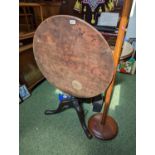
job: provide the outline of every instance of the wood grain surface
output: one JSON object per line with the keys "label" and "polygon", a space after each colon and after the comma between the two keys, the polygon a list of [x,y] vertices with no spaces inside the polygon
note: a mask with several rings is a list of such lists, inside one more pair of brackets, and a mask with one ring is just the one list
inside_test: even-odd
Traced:
{"label": "wood grain surface", "polygon": [[109,46],[106,41],[103,37],[97,30],[87,23],[80,19],[76,17],[65,15],[59,15],[48,18],[40,24],[35,33],[33,43],[34,55],[37,63],[41,71],[48,81],[64,92],[68,93],[77,97],[81,97],[86,98],[93,97],[105,91],[112,80],[114,67],[112,52]]}

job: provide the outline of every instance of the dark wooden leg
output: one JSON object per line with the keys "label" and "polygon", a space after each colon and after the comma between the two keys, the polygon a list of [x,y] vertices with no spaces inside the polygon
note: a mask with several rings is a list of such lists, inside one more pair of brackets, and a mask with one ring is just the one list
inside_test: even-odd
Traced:
{"label": "dark wooden leg", "polygon": [[90,139],[92,138],[92,136],[89,131],[86,125],[85,120],[84,112],[82,107],[82,103],[81,100],[79,100],[75,98],[74,99],[66,100],[65,100],[61,102],[56,110],[46,110],[45,113],[47,115],[55,114],[63,111],[69,108],[74,108],[76,111],[78,115],[78,117],[80,121],[82,127],[87,137]]}
{"label": "dark wooden leg", "polygon": [[55,114],[63,111],[67,109],[72,107],[72,100],[65,100],[67,101],[63,101],[61,102],[56,110],[45,110],[44,114],[45,113],[47,115]]}
{"label": "dark wooden leg", "polygon": [[90,139],[92,138],[92,136],[87,127],[85,122],[85,118],[83,109],[80,103],[81,102],[77,102],[79,101],[75,99],[73,102],[73,106],[76,111],[78,115],[78,117],[80,121],[82,127],[87,137]]}

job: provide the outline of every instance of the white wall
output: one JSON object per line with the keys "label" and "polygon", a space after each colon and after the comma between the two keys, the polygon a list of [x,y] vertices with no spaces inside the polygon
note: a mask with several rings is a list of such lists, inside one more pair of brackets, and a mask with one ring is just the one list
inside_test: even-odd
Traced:
{"label": "white wall", "polygon": [[130,16],[128,27],[125,39],[129,40],[127,39],[132,38],[136,38],[136,0],[134,0],[133,3],[131,11]]}

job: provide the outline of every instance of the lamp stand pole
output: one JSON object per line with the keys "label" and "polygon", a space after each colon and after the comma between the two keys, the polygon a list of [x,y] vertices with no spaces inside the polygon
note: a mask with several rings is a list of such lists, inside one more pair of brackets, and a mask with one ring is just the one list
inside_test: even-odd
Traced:
{"label": "lamp stand pole", "polygon": [[98,113],[89,118],[88,125],[88,127],[91,133],[97,138],[104,140],[108,140],[113,138],[117,135],[118,129],[117,123],[116,122],[112,117],[108,115],[108,111],[110,103],[112,93],[115,81],[116,76],[117,68],[122,50],[121,51],[123,43],[129,18],[130,12],[132,5],[132,1],[134,0],[124,0],[123,9],[119,26],[118,36],[117,38],[113,56],[114,60],[114,73],[112,81],[109,86],[106,93],[105,100],[104,108],[103,113]]}

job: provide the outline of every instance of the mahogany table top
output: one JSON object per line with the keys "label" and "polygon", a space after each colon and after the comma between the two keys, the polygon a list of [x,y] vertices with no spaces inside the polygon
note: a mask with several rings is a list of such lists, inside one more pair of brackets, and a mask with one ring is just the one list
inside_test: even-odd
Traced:
{"label": "mahogany table top", "polygon": [[33,45],[35,59],[41,71],[47,80],[61,90],[74,96],[78,97],[87,98],[96,96],[105,91],[109,85],[113,77],[114,66],[112,52],[108,44],[102,35],[94,28],[90,25],[84,21],[76,17],[65,15],[56,15],[48,18],[41,23],[37,29],[34,36]]}

